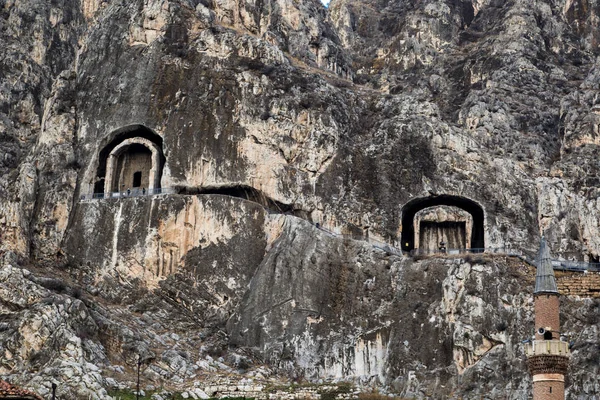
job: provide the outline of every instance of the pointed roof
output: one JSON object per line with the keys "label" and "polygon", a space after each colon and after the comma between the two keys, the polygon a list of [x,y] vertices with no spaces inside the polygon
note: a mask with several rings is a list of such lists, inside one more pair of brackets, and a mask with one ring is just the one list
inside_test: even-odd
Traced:
{"label": "pointed roof", "polygon": [[548,246],[544,237],[542,237],[538,255],[536,261],[537,268],[536,275],[536,281],[534,294],[543,293],[553,293],[558,294],[558,292]]}

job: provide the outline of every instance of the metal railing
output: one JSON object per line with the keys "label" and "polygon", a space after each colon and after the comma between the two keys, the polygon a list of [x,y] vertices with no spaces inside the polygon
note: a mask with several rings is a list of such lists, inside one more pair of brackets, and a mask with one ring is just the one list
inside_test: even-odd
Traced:
{"label": "metal railing", "polygon": [[[535,267],[536,263],[535,258],[518,249],[507,247],[500,247],[498,248],[469,248],[437,250],[433,249],[413,249],[409,254],[413,256],[440,255],[452,255],[479,254],[483,253],[488,254],[500,254],[517,257]],[[554,270],[581,272],[600,272],[600,263],[591,263],[583,261],[573,261],[557,259],[553,259],[551,262]]]}
{"label": "metal railing", "polygon": [[[443,255],[495,254],[499,254],[517,257],[533,266],[536,265],[534,258],[519,249],[508,247],[501,247],[493,248],[489,247],[487,248],[468,248],[446,249],[442,250],[438,249],[413,249],[408,254],[412,256]],[[106,199],[122,199],[136,197],[151,196],[163,194],[174,194],[178,193],[176,188],[169,187],[153,189],[136,188],[118,192],[107,193],[96,193],[84,194],[80,196],[80,201],[86,202],[86,201]],[[370,237],[353,234],[346,234],[336,233],[323,227],[318,223],[313,224],[319,229],[333,236],[346,239],[365,241],[374,247],[393,255],[404,256],[407,252],[393,246],[388,243],[377,240]],[[594,272],[600,272],[600,263],[591,263],[580,261],[573,261],[556,259],[552,261],[553,269],[557,270],[583,272],[587,271]],[[256,203],[270,213],[274,211],[259,203]]]}
{"label": "metal railing", "polygon": [[375,239],[369,237],[367,240],[372,246],[384,251],[398,256],[402,256],[403,254],[402,250],[396,248],[392,246],[387,243],[379,241]]}
{"label": "metal railing", "polygon": [[176,194],[177,190],[174,188],[156,188],[152,189],[140,188],[136,188],[132,189],[128,189],[124,191],[107,193],[94,193],[84,194],[80,196],[80,201],[85,201],[105,199],[116,199],[136,197],[150,196],[164,194]]}
{"label": "metal railing", "polygon": [[485,253],[490,254],[501,254],[513,256],[523,256],[523,254],[520,250],[508,247],[503,247],[493,248],[471,248],[437,249],[423,249],[419,248],[411,250],[409,254],[413,256],[436,255],[452,255],[475,254]]}
{"label": "metal railing", "polygon": [[556,340],[535,340],[525,344],[525,352],[527,357],[542,355],[556,355],[567,356],[570,354],[569,343],[567,342]]}
{"label": "metal railing", "polygon": [[333,232],[323,227],[318,223],[314,223],[315,227],[320,230],[325,232],[332,236],[340,238],[367,242],[374,247],[393,255],[401,256],[404,254],[401,250],[396,248],[389,244],[372,238],[368,236],[359,236],[355,234],[344,234]]}
{"label": "metal railing", "polygon": [[600,272],[600,263],[591,263],[583,261],[556,260],[552,260],[552,265],[554,270],[571,271],[575,271],[579,272],[581,271]]}

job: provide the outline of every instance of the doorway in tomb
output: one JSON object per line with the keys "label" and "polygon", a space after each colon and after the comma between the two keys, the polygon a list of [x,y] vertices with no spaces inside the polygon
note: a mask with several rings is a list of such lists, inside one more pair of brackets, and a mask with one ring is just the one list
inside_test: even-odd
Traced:
{"label": "doorway in tomb", "polygon": [[113,192],[124,191],[128,189],[139,188],[143,187],[146,188],[150,186],[149,178],[152,167],[152,153],[147,147],[141,144],[134,143],[128,146],[126,150],[122,152],[119,156],[116,164],[115,177],[112,190]]}
{"label": "doorway in tomb", "polygon": [[143,187],[142,186],[142,172],[140,171],[136,171],[133,175],[133,183],[132,187],[135,188]]}

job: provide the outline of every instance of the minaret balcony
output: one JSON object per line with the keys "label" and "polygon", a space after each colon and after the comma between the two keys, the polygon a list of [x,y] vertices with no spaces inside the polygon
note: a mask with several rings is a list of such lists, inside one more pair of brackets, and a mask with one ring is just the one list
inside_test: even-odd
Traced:
{"label": "minaret balcony", "polygon": [[530,342],[525,345],[525,353],[527,357],[531,357],[543,355],[550,355],[570,357],[569,343],[567,342],[556,340],[535,340]]}

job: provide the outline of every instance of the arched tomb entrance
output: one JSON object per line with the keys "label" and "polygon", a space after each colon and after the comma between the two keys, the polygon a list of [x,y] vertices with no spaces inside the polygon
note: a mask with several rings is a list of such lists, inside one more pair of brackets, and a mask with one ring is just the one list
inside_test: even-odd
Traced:
{"label": "arched tomb entrance", "polygon": [[118,192],[143,188],[147,188],[151,190],[160,187],[159,175],[160,161],[160,151],[154,143],[146,139],[137,137],[125,140],[115,147],[108,156],[106,174],[105,193]]}
{"label": "arched tomb entrance", "polygon": [[94,193],[104,193],[104,197],[111,197],[114,192],[135,191],[152,191],[159,188],[164,160],[162,149],[162,138],[147,128],[137,125],[124,128],[113,133],[113,139],[101,151],[99,155],[99,163],[94,184]]}
{"label": "arched tomb entrance", "polygon": [[440,242],[444,240],[446,249],[483,249],[485,245],[484,234],[484,212],[482,207],[470,199],[458,196],[441,195],[411,200],[402,208],[402,229],[401,233],[402,249],[407,252],[418,248],[424,252],[436,251],[439,247]]}

